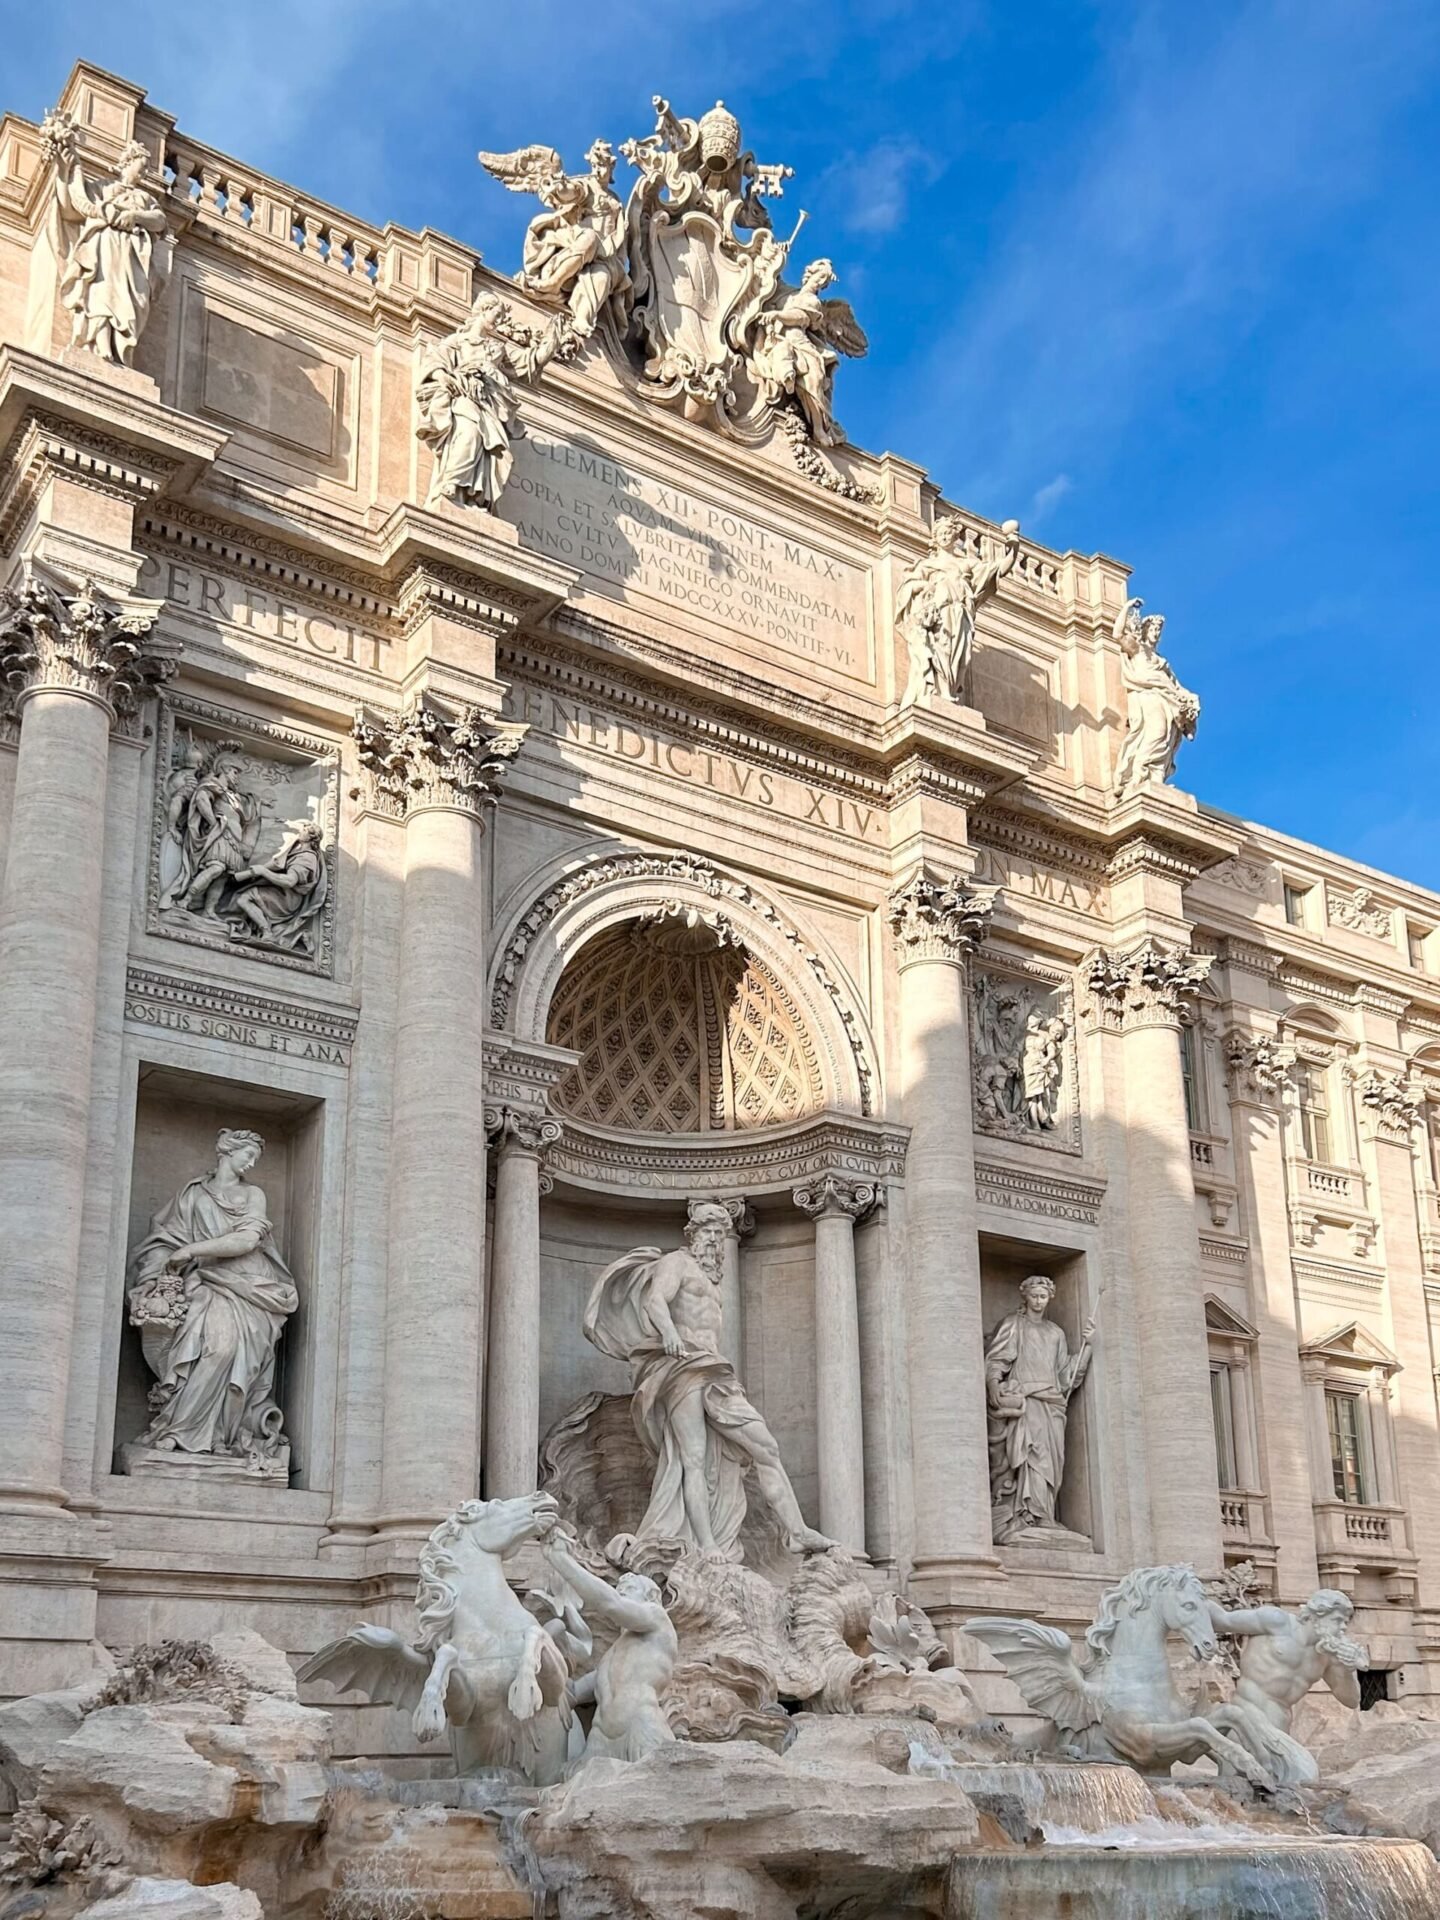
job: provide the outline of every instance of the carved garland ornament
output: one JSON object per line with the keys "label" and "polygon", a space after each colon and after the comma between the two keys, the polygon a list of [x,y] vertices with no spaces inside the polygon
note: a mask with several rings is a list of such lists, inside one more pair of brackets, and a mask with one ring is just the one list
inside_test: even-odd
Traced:
{"label": "carved garland ornament", "polygon": [[751,912],[796,951],[830,1001],[850,1046],[860,1091],[862,1115],[873,1113],[874,1077],[860,1028],[823,958],[747,883],[722,873],[700,856],[684,853],[661,856],[636,853],[613,856],[564,877],[534,902],[514,928],[501,955],[491,992],[491,1027],[502,1030],[509,1020],[513,993],[526,955],[540,933],[567,906],[607,886],[626,881],[683,883],[696,887],[716,900],[730,899]]}

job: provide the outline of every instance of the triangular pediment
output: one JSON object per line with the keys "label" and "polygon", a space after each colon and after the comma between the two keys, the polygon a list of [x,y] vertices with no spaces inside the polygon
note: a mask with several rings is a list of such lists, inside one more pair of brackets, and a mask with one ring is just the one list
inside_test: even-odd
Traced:
{"label": "triangular pediment", "polygon": [[1258,1339],[1258,1330],[1233,1309],[1213,1294],[1206,1294],[1204,1304],[1207,1330],[1231,1339],[1252,1343]]}
{"label": "triangular pediment", "polygon": [[1402,1367],[1396,1355],[1373,1334],[1357,1321],[1353,1320],[1343,1324],[1319,1339],[1305,1343],[1300,1350],[1302,1356],[1317,1357],[1344,1364],[1373,1367],[1380,1366],[1389,1371],[1399,1371]]}

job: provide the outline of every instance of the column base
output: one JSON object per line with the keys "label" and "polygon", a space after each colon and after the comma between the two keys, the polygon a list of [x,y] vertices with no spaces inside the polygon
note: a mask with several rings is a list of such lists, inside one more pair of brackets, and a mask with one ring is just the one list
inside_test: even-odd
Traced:
{"label": "column base", "polygon": [[6,1624],[0,1639],[0,1699],[59,1689],[78,1684],[101,1665],[95,1651],[98,1592],[96,1572],[111,1556],[108,1526],[70,1513],[34,1508],[5,1520],[0,1558],[0,1615]]}
{"label": "column base", "polygon": [[944,1634],[978,1611],[994,1611],[1008,1589],[1008,1573],[993,1553],[916,1560],[907,1583],[907,1592],[926,1612],[938,1632]]}

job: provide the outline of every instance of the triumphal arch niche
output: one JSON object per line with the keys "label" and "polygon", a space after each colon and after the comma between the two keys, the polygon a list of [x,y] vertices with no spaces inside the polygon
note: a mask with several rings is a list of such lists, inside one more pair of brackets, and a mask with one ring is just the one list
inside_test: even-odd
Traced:
{"label": "triumphal arch niche", "polygon": [[[889,1585],[890,1642],[917,1603],[953,1650],[972,1616],[1084,1622],[1136,1567],[1234,1565],[1283,1604],[1332,1586],[1352,1598],[1379,1690],[1432,1693],[1440,1668],[1440,1455],[1434,1386],[1440,899],[1199,803],[1174,782],[1200,721],[1205,636],[1170,632],[1115,560],[1046,548],[997,502],[973,512],[904,455],[868,453],[843,430],[867,337],[788,166],[753,151],[732,106],[655,100],[572,162],[544,143],[481,158],[532,213],[514,259],[347,214],[206,145],[127,81],[80,64],[49,116],[0,120],[0,1592],[0,1693],[70,1680],[91,1650],[251,1622],[305,1657],[378,1608],[405,1631],[420,1543],[476,1495],[591,1499],[595,1556],[649,1524],[766,1581],[819,1580],[836,1542],[861,1593]],[[349,1752],[404,1749],[402,1724],[340,1709]],[[710,1509],[693,1465],[720,1451]],[[740,1528],[734,1473],[766,1537]]]}

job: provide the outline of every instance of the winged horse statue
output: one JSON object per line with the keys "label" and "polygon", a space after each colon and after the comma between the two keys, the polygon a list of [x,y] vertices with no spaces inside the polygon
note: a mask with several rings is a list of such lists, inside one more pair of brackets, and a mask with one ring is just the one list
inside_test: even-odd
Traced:
{"label": "winged horse statue", "polygon": [[1052,1720],[1063,1746],[1078,1757],[1125,1762],[1143,1771],[1168,1771],[1173,1764],[1209,1756],[1221,1767],[1264,1789],[1275,1785],[1266,1769],[1239,1743],[1190,1710],[1176,1688],[1167,1654],[1167,1636],[1173,1631],[1183,1638],[1197,1659],[1211,1659],[1218,1651],[1208,1599],[1192,1566],[1174,1565],[1135,1570],[1103,1596],[1097,1618],[1085,1633],[1082,1653],[1063,1630],[1018,1618],[979,1618],[966,1621],[962,1630],[986,1646],[1006,1668],[1030,1707]]}
{"label": "winged horse statue", "polygon": [[364,1623],[319,1651],[299,1671],[300,1680],[323,1680],[338,1690],[359,1690],[373,1702],[410,1709],[416,1738],[432,1742],[448,1730],[459,1775],[496,1767],[515,1768],[540,1787],[558,1782],[565,1764],[572,1710],[567,1698],[568,1664],[554,1634],[528,1611],[506,1581],[503,1556],[523,1541],[547,1535],[560,1515],[551,1495],[534,1494],[512,1499],[465,1502],[434,1529],[420,1555],[417,1604],[421,1633],[413,1646],[392,1629]]}

